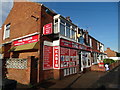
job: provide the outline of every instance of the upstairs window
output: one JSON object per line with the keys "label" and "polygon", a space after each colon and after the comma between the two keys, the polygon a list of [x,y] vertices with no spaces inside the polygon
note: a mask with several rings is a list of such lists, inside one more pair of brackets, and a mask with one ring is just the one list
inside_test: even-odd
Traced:
{"label": "upstairs window", "polygon": [[70,38],[70,28],[66,27],[66,36]]}
{"label": "upstairs window", "polygon": [[65,26],[64,25],[60,23],[60,34],[65,36]]}
{"label": "upstairs window", "polygon": [[73,25],[71,29],[71,34],[70,38],[74,39],[75,41],[76,35],[75,29],[76,31],[76,29]]}
{"label": "upstairs window", "polygon": [[75,40],[76,37],[74,36],[76,36],[76,32],[74,31],[76,31],[76,27],[72,25],[72,24],[68,22],[63,19],[60,19],[60,24],[59,22],[60,26],[60,34],[67,37]]}
{"label": "upstairs window", "polygon": [[4,39],[5,39],[10,37],[10,23],[4,26]]}

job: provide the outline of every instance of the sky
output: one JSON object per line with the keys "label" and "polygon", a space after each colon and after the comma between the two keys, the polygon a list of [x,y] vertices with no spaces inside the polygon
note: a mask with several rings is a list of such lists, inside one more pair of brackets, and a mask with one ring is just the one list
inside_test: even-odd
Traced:
{"label": "sky", "polygon": [[[71,19],[73,23],[77,25],[78,27],[83,28],[88,30],[89,34],[105,45],[105,48],[109,47],[113,50],[118,51],[118,3],[116,2],[48,2],[40,2],[42,3],[49,8],[53,10],[57,13],[60,14],[65,17],[70,16]],[[11,3],[13,2],[2,2],[2,22],[0,24],[1,26],[7,16],[13,4]]]}

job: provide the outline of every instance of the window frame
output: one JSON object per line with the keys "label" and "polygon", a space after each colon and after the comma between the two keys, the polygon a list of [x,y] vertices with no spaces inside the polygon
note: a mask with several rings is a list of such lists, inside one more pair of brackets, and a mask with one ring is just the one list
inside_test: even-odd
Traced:
{"label": "window frame", "polygon": [[4,33],[3,40],[4,40],[10,37],[10,31],[11,23],[7,23],[9,24],[4,25]]}

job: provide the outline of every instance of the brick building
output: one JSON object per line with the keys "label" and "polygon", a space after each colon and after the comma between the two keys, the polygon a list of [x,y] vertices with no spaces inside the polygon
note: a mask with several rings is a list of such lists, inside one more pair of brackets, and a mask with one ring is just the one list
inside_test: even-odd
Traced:
{"label": "brick building", "polygon": [[104,51],[107,55],[107,57],[117,57],[117,52],[112,50],[109,48],[108,47],[106,51]]}
{"label": "brick building", "polygon": [[35,83],[39,83],[45,80],[53,78],[56,79],[60,79],[70,75],[78,73],[83,71],[84,69],[89,68],[93,65],[97,63],[104,58],[104,45],[100,42],[91,36],[89,34],[87,31],[80,28],[71,21],[69,16],[66,18],[54,12],[40,3],[26,2],[14,2],[14,3],[13,7],[5,21],[3,25],[2,26],[2,45],[4,50],[3,59],[5,67],[4,70],[4,76],[8,78],[17,80],[19,82],[24,84]]}

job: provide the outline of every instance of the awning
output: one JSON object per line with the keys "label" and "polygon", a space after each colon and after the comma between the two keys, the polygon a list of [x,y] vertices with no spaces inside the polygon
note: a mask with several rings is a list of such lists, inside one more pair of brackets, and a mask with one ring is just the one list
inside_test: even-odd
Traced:
{"label": "awning", "polygon": [[25,45],[16,46],[12,47],[9,51],[20,51],[27,50],[38,49],[38,47],[39,43],[37,42],[33,42],[35,43],[23,44]]}

